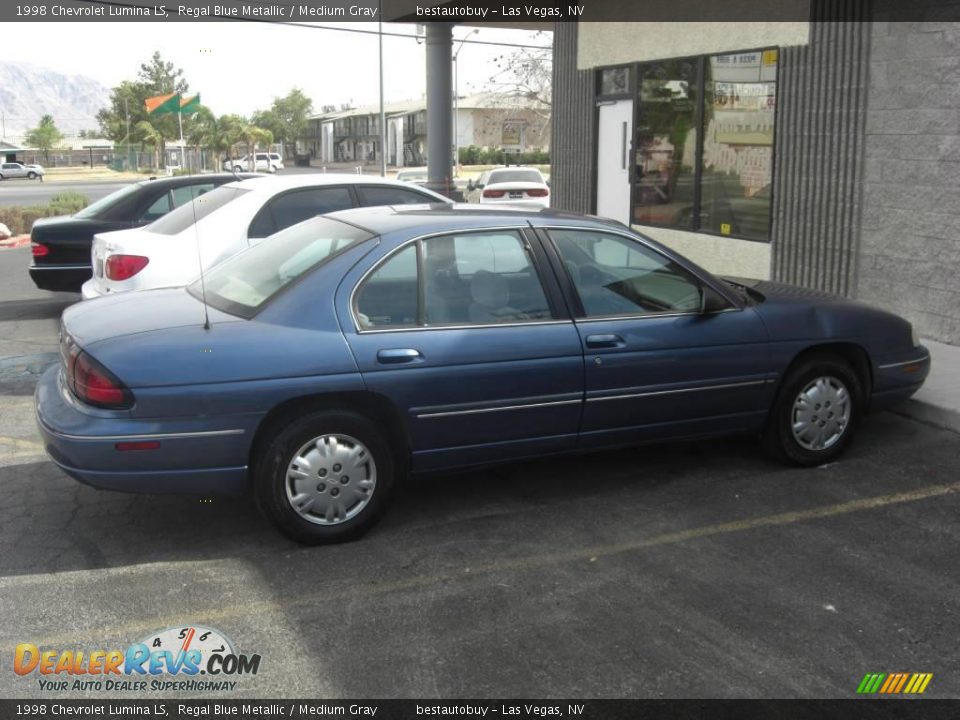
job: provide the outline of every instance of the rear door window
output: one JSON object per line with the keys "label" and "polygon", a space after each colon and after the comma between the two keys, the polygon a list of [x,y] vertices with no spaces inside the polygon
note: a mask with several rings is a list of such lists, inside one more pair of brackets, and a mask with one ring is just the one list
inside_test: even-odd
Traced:
{"label": "rear door window", "polygon": [[270,200],[257,215],[251,224],[248,234],[248,238],[263,238],[312,217],[352,207],[354,203],[347,187],[323,187],[321,188],[306,188],[285,193]]}
{"label": "rear door window", "polygon": [[426,194],[409,189],[384,186],[357,187],[361,206],[396,205],[434,203],[439,201]]}
{"label": "rear door window", "polygon": [[139,219],[142,222],[151,222],[160,218],[169,213],[172,208],[169,192],[165,192],[155,200],[144,212]]}

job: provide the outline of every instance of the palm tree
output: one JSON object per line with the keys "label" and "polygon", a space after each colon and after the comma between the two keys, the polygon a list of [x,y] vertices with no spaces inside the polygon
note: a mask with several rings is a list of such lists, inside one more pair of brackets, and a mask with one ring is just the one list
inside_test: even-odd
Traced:
{"label": "palm tree", "polygon": [[270,131],[252,124],[248,124],[242,128],[242,133],[248,148],[248,159],[250,166],[250,172],[256,171],[256,150],[259,143],[264,143],[268,148],[273,140],[273,133]]}
{"label": "palm tree", "polygon": [[138,137],[142,148],[147,145],[153,146],[154,150],[154,167],[160,168],[160,151],[165,142],[162,133],[158,130],[149,122],[145,120],[137,123],[134,130],[134,134]]}

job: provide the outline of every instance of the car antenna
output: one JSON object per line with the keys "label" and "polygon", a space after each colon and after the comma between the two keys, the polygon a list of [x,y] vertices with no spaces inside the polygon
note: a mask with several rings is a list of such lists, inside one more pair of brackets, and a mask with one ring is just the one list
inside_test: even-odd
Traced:
{"label": "car antenna", "polygon": [[191,205],[194,221],[193,225],[195,233],[195,243],[200,271],[201,293],[204,310],[204,330],[211,330],[208,307],[206,297],[205,285],[202,256],[200,249],[199,230],[197,226],[197,221],[196,206],[202,196],[201,194],[191,202]]}

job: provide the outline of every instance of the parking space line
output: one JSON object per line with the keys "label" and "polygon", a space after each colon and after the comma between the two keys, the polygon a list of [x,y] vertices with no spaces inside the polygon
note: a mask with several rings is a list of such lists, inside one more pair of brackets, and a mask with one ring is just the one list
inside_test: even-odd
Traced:
{"label": "parking space line", "polygon": [[[354,586],[331,592],[317,592],[283,600],[262,600],[226,607],[196,608],[188,618],[182,615],[157,617],[106,628],[91,629],[82,635],[74,634],[50,637],[37,642],[41,646],[62,646],[82,644],[98,637],[120,635],[138,636],[160,627],[174,626],[186,622],[211,622],[266,613],[338,600],[355,599],[398,592],[497,573],[527,570],[540,567],[584,560],[594,562],[600,558],[716,536],[828,518],[944,496],[960,491],[960,482],[948,484],[930,485],[900,493],[864,498],[832,505],[710,525],[659,535],[645,539],[562,552],[489,562],[475,567],[463,568],[433,575],[422,575],[360,587]],[[22,584],[25,579],[35,580],[46,577],[59,584],[62,580],[54,575],[0,578],[0,589]],[[75,571],[94,576],[98,571]],[[118,568],[109,568],[107,572],[116,573]]]}

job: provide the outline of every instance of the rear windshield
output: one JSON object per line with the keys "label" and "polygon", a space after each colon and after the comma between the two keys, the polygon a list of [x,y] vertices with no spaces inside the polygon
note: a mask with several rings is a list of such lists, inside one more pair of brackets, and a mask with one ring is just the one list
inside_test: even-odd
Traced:
{"label": "rear windshield", "polygon": [[142,185],[138,183],[125,186],[87,206],[75,214],[74,217],[79,218],[94,218],[100,212],[111,207],[124,198],[138,191]]}
{"label": "rear windshield", "polygon": [[491,173],[488,184],[511,182],[531,182],[542,183],[543,179],[539,172],[535,170],[525,170],[520,169],[516,170],[509,170],[495,171]]}
{"label": "rear windshield", "polygon": [[167,235],[176,235],[185,230],[214,211],[250,190],[235,187],[221,186],[199,196],[194,200],[175,209],[146,227],[151,232]]}
{"label": "rear windshield", "polygon": [[187,288],[195,298],[203,299],[205,287],[206,302],[219,310],[246,318],[253,317],[267,302],[284,288],[346,249],[373,237],[370,233],[331,218],[315,217],[276,233],[248,250],[217,265]]}

